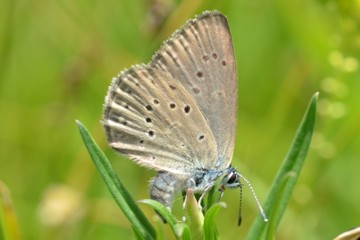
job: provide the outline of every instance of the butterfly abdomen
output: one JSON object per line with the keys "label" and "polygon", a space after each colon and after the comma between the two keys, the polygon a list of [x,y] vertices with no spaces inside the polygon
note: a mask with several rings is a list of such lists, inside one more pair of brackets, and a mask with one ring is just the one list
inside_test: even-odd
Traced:
{"label": "butterfly abdomen", "polygon": [[181,189],[182,181],[177,178],[173,175],[170,174],[166,172],[159,172],[158,174],[153,180],[150,185],[150,193],[151,199],[156,200],[160,202],[164,205],[170,209],[171,209],[173,202],[175,194]]}

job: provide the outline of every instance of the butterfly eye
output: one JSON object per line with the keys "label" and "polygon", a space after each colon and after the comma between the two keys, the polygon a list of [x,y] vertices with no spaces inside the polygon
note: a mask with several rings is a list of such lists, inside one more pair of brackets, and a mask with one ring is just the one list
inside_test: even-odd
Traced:
{"label": "butterfly eye", "polygon": [[238,178],[236,174],[232,172],[230,177],[228,178],[227,183],[228,184],[232,184],[238,180]]}

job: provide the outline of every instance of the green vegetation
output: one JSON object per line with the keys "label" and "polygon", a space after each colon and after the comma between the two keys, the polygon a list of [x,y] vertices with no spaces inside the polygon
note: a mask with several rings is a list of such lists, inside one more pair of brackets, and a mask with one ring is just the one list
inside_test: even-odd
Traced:
{"label": "green vegetation", "polygon": [[[315,124],[318,94],[315,94],[310,104],[308,111],[303,120],[298,130],[292,146],[279,172],[272,185],[270,193],[266,203],[266,212],[270,215],[269,223],[265,222],[263,218],[259,217],[253,226],[252,230],[249,235],[248,239],[258,240],[262,237],[266,239],[271,239],[275,237],[276,229],[282,217],[298,177],[300,173],[310,145]],[[81,135],[90,155],[107,186],[119,206],[130,222],[133,230],[138,239],[156,239],[157,236],[154,229],[129,194],[125,187],[120,181],[109,161],[101,150],[94,141],[87,129],[79,122],[77,122]],[[216,219],[221,207],[226,207],[225,203],[212,203],[212,194],[209,194],[209,200],[206,205],[210,206],[204,217],[198,206],[197,201],[191,190],[186,193],[189,200],[187,201],[188,219],[186,222],[177,222],[176,217],[171,214],[169,210],[158,202],[153,200],[142,200],[141,202],[151,205],[154,209],[162,215],[171,228],[176,239],[205,239],[209,240],[218,239],[218,233],[216,225]],[[213,187],[212,192],[217,191]]]}
{"label": "green vegetation", "polygon": [[[124,68],[137,63],[148,62],[159,45],[188,19],[204,10],[218,9],[228,16],[236,52],[239,75],[239,110],[236,147],[232,163],[252,184],[270,219],[266,229],[270,238],[274,232],[277,239],[329,239],[359,224],[360,213],[359,204],[360,194],[358,190],[360,162],[360,73],[359,69],[360,47],[359,19],[360,5],[356,0],[252,1],[229,0],[225,1],[142,1],[138,0],[102,1],[22,1],[5,0],[0,2],[0,193],[2,201],[0,239],[121,239],[125,237],[136,239],[140,234],[116,204],[89,157],[74,120],[79,119],[85,125],[107,157],[129,193],[136,201],[149,198],[148,181],[156,174],[118,155],[108,147],[100,121],[105,94],[112,77]],[[239,191],[226,191],[222,200],[228,206],[214,205],[209,218],[205,217],[204,236],[217,234],[223,239],[244,239],[263,227],[255,224],[258,209],[249,189],[245,187],[243,194],[243,219],[241,227],[237,227]],[[285,174],[274,199],[286,199],[268,203],[283,161],[291,156],[292,143],[311,96],[319,90],[316,124],[312,141],[300,175]],[[174,235],[170,224],[163,225],[152,208],[143,203],[137,204],[161,239]],[[183,198],[179,195],[172,212],[178,221],[187,213],[181,207]],[[195,226],[177,224],[175,231],[193,234]],[[207,228],[207,224],[213,224],[215,218],[216,230]],[[271,222],[272,216],[283,216],[275,221]],[[295,186],[289,196],[289,185]]]}

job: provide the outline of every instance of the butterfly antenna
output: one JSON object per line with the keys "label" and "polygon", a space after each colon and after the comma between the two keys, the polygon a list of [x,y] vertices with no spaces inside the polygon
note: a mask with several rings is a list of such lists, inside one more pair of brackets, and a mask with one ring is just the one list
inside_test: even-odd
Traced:
{"label": "butterfly antenna", "polygon": [[242,221],[242,194],[243,190],[242,187],[243,187],[241,183],[240,185],[240,202],[239,206],[238,221],[238,226],[240,226]]}
{"label": "butterfly antenna", "polygon": [[[268,222],[268,219],[261,205],[259,200],[258,199],[256,194],[255,191],[250,183],[245,177],[238,173],[241,178],[245,181],[250,189],[257,204],[261,215],[262,215],[263,220],[266,222]],[[238,223],[241,223],[241,216],[239,216],[239,220]],[[239,211],[241,214],[241,209]],[[241,186],[240,189],[242,189]],[[241,197],[240,198],[241,200]],[[240,206],[241,208],[241,205]]]}

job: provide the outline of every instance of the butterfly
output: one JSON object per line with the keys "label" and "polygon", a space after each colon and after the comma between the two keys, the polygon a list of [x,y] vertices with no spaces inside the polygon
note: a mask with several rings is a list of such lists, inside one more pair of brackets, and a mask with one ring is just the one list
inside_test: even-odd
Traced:
{"label": "butterfly", "polygon": [[241,175],[230,165],[234,149],[237,123],[237,107],[238,85],[237,67],[231,33],[227,19],[223,14],[217,11],[207,11],[189,21],[172,35],[154,55],[149,63],[136,65],[123,71],[113,79],[105,100],[103,122],[109,144],[113,149],[145,167],[155,169],[158,173],[150,185],[150,194],[151,198],[160,202],[167,207],[171,209],[176,194],[190,188],[195,192],[202,194],[199,200],[199,205],[204,196],[215,184],[218,179],[223,178],[220,186],[221,196],[225,189],[241,187],[240,179]]}

